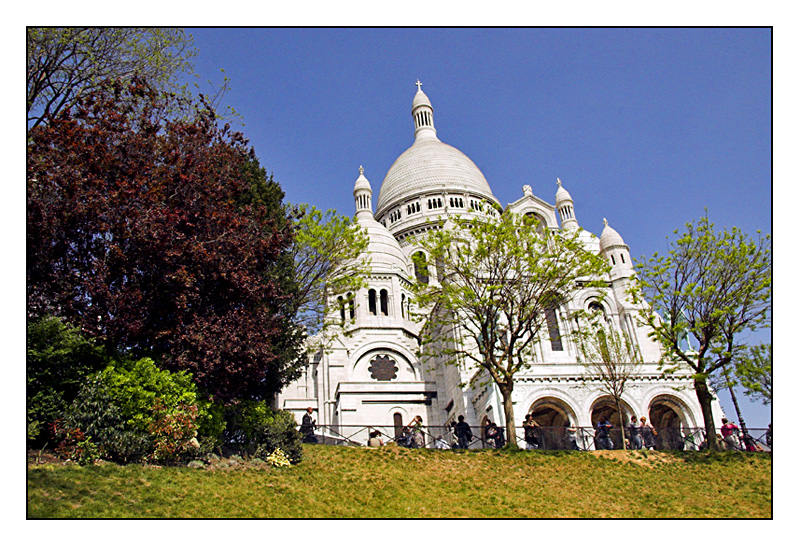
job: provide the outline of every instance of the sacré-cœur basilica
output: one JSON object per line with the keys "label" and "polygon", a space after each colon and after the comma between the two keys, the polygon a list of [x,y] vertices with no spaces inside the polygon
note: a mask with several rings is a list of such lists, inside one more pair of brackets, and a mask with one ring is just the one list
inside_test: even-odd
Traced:
{"label": "sacr\u00e9-c\u0153ur basilica", "polygon": [[[490,382],[469,382],[482,372],[471,367],[419,360],[421,322],[412,319],[411,288],[418,275],[427,275],[429,283],[438,283],[435,265],[426,272],[416,271],[411,256],[421,251],[414,239],[452,214],[466,219],[484,214],[482,202],[500,205],[481,171],[464,153],[440,140],[434,125],[432,105],[419,83],[411,108],[415,131],[413,144],[395,160],[382,182],[373,213],[373,190],[362,168],[353,188],[357,222],[367,234],[370,274],[352,299],[353,305],[331,305],[331,312],[345,317],[346,336],[329,335],[325,350],[311,354],[300,378],[283,390],[277,401],[279,407],[293,412],[298,422],[310,406],[319,425],[352,441],[367,442],[368,426],[377,426],[390,437],[396,434],[418,414],[426,426],[445,426],[463,414],[477,435],[485,419],[504,424],[500,391]],[[532,366],[515,377],[513,397],[515,418],[519,428],[528,413],[544,428],[561,428],[566,422],[587,428],[580,433],[585,436],[602,415],[618,425],[619,416],[611,398],[603,393],[600,382],[586,377],[586,367],[579,362],[577,350],[569,335],[576,310],[601,311],[610,326],[627,334],[638,347],[643,363],[625,391],[623,414],[646,417],[656,430],[689,431],[704,426],[689,373],[665,375],[659,370],[660,348],[636,322],[636,310],[626,293],[634,272],[629,249],[621,236],[606,221],[599,238],[580,226],[571,195],[558,179],[553,205],[532,193],[531,186],[522,186],[522,197],[504,208],[520,215],[533,215],[551,230],[578,230],[584,246],[605,258],[611,267],[605,292],[578,287],[567,303],[550,315],[545,335],[538,341]],[[718,402],[714,401],[715,423],[723,414]],[[592,446],[591,439],[580,439],[586,448]],[[662,437],[663,448],[674,448]]]}

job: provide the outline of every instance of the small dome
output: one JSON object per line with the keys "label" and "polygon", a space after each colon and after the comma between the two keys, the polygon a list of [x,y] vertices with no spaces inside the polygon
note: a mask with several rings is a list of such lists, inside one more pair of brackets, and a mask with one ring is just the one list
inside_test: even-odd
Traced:
{"label": "small dome", "polygon": [[603,250],[617,246],[626,246],[623,239],[617,231],[610,227],[606,219],[603,219],[605,226],[600,237],[600,249]]}
{"label": "small dome", "polygon": [[369,190],[371,193],[371,187],[369,182],[364,175],[364,169],[360,165],[359,170],[360,174],[354,185],[354,196],[358,192],[362,190]]}
{"label": "small dome", "polygon": [[412,106],[412,111],[416,109],[417,107],[422,106],[427,106],[432,108],[431,102],[425,93],[419,88],[413,99]]}
{"label": "small dome", "polygon": [[356,223],[365,230],[370,242],[364,253],[370,258],[370,267],[373,273],[379,273],[397,271],[408,272],[407,260],[397,241],[382,224],[378,223],[370,214],[356,217]]}
{"label": "small dome", "polygon": [[558,189],[555,195],[555,200],[557,204],[564,201],[572,201],[571,195],[569,193],[566,189],[564,189],[560,180],[561,179],[557,179]]}

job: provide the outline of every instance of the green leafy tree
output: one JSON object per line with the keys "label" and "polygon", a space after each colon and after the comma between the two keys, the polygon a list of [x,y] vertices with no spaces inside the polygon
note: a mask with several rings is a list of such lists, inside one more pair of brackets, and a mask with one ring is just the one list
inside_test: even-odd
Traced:
{"label": "green leafy tree", "polygon": [[749,347],[746,352],[741,355],[736,359],[735,366],[736,375],[746,394],[752,400],[759,400],[765,405],[772,404],[772,344],[763,343],[758,345]]}
{"label": "green leafy tree", "polygon": [[426,321],[422,338],[422,353],[431,358],[479,369],[472,379],[473,383],[485,374],[494,382],[502,396],[509,446],[517,447],[512,397],[515,375],[533,366],[535,358],[534,346],[543,333],[547,333],[548,319],[556,308],[568,301],[579,281],[590,287],[603,287],[599,277],[609,270],[606,261],[585,249],[577,232],[551,232],[539,226],[536,220],[507,212],[500,215],[488,215],[479,220],[452,217],[439,229],[429,231],[419,242],[427,254],[428,263],[436,266],[439,283],[416,283],[416,299]]}
{"label": "green leafy tree", "polygon": [[[736,228],[719,232],[705,215],[696,224],[688,223],[685,232],[672,242],[666,257],[655,253],[653,257],[637,263],[638,281],[632,292],[635,301],[647,301],[652,305],[642,311],[641,320],[651,328],[653,338],[665,349],[663,363],[667,369],[688,367],[693,373],[694,388],[702,411],[709,448],[719,449],[716,437],[711,405],[714,397],[709,386],[709,380],[737,358],[746,349],[739,339],[742,332],[769,326],[771,319],[772,285],[772,253],[770,235],[759,235],[755,240]],[[687,332],[698,344],[697,350],[687,351],[681,346]]]}
{"label": "green leafy tree", "polygon": [[[310,334],[315,334],[325,329],[334,320],[329,312],[329,305],[337,295],[355,295],[357,290],[365,286],[365,278],[369,271],[369,263],[364,254],[368,244],[368,236],[352,219],[337,214],[332,210],[323,212],[311,206],[300,205],[293,208],[294,238],[292,250],[296,295],[295,304],[300,322]],[[351,296],[351,300],[343,303],[348,306],[355,296]]]}
{"label": "green leafy tree", "polygon": [[619,416],[623,448],[626,440],[625,428],[626,428],[625,416],[622,410],[622,400],[629,381],[639,373],[642,362],[641,356],[636,346],[626,334],[610,327],[599,315],[590,317],[590,327],[575,332],[574,336],[581,360],[586,368],[585,380],[590,381],[598,381],[601,387],[601,391],[613,399]]}
{"label": "green leafy tree", "polygon": [[26,109],[29,126],[35,127],[44,120],[76,105],[78,100],[107,82],[117,80],[130,81],[135,74],[146,79],[158,90],[182,93],[181,76],[193,74],[192,60],[196,54],[192,37],[183,30],[174,28],[124,28],[102,27],[67,28],[43,28],[29,27],[27,31],[27,90]]}

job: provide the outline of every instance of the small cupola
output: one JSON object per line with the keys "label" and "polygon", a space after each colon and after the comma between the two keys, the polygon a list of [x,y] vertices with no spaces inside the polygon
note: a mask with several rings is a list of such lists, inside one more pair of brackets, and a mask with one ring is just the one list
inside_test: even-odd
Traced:
{"label": "small cupola", "polygon": [[629,248],[618,232],[608,225],[608,221],[604,218],[604,228],[601,234],[599,243],[601,252],[608,261],[611,267],[611,272],[612,278],[617,277],[627,277],[633,274],[633,265],[631,260]]}
{"label": "small cupola", "polygon": [[557,178],[558,189],[555,196],[557,210],[561,219],[561,228],[567,230],[578,229],[579,226],[575,216],[573,201],[568,191],[563,188],[561,180]]}
{"label": "small cupola", "polygon": [[416,83],[418,90],[414,97],[412,104],[412,115],[415,125],[415,139],[418,140],[429,138],[437,139],[433,119],[433,109],[430,101],[427,96],[421,89],[421,83],[418,79]]}
{"label": "small cupola", "polygon": [[359,176],[355,183],[353,193],[355,200],[357,216],[367,214],[372,218],[372,206],[371,204],[372,192],[370,183],[364,175],[364,170],[363,166],[359,166]]}

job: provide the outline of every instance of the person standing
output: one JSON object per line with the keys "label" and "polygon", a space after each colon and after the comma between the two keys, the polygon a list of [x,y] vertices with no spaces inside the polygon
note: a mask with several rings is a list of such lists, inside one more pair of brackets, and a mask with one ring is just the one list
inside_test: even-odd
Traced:
{"label": "person standing", "polygon": [[571,426],[569,420],[566,420],[564,424],[564,436],[568,450],[578,450],[579,448],[577,442],[577,429]]}
{"label": "person standing", "polygon": [[523,423],[524,437],[526,444],[526,450],[533,450],[538,448],[538,440],[535,434],[535,427],[538,425],[536,421],[532,419],[530,415],[526,415]]}
{"label": "person standing", "polygon": [[318,440],[314,433],[316,427],[316,423],[313,417],[313,408],[308,406],[307,412],[302,419],[302,423],[300,428],[300,432],[303,437],[302,442],[311,444],[318,443]]}
{"label": "person standing", "polygon": [[458,447],[462,449],[468,449],[473,436],[470,426],[466,423],[463,415],[458,415],[458,421],[455,426],[455,432],[458,439]]}
{"label": "person standing", "polygon": [[423,430],[422,432],[423,425],[423,421],[421,416],[417,415],[411,422],[407,427],[411,430],[411,448],[422,448],[425,444]]}
{"label": "person standing", "polygon": [[740,450],[738,435],[739,429],[735,424],[729,422],[727,418],[723,418],[722,421],[721,434],[723,438],[724,449],[729,450]]}
{"label": "person standing", "polygon": [[643,440],[641,434],[641,430],[638,424],[637,420],[635,416],[631,416],[631,419],[627,429],[629,434],[630,442],[630,448],[634,450],[638,450],[642,448],[643,444]]}
{"label": "person standing", "polygon": [[596,448],[600,450],[613,450],[613,442],[609,436],[612,425],[604,415],[598,422],[596,426],[596,433],[595,437],[596,441]]}
{"label": "person standing", "polygon": [[647,424],[646,417],[640,417],[640,430],[642,435],[642,439],[645,447],[649,450],[653,450],[656,445],[655,437],[657,434],[656,430],[651,425]]}

